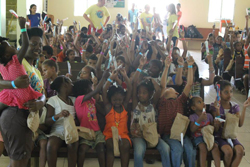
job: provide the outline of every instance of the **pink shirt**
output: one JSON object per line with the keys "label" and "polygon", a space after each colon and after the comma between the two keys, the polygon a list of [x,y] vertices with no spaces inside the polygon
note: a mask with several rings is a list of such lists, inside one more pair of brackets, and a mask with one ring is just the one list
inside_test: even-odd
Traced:
{"label": "pink shirt", "polygon": [[86,101],[82,103],[82,101],[85,95],[82,95],[77,97],[75,103],[75,110],[78,118],[80,122],[80,126],[83,127],[90,128],[88,129],[93,129],[95,131],[99,131],[100,129],[97,118],[96,114],[95,99],[93,97],[89,100]]}

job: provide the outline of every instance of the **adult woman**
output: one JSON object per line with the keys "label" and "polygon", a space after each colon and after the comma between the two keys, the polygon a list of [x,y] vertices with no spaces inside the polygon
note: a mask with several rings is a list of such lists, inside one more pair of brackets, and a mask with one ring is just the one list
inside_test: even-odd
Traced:
{"label": "adult woman", "polygon": [[40,13],[36,13],[37,7],[35,4],[32,4],[30,7],[29,12],[30,10],[30,15],[27,15],[27,21],[31,22],[30,23],[30,28],[34,27],[38,27],[41,23],[41,15]]}

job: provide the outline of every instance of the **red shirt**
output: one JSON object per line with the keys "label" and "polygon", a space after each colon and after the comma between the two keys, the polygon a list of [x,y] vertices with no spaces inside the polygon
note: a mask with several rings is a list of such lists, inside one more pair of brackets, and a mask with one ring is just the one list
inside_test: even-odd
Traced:
{"label": "red shirt", "polygon": [[184,112],[184,108],[186,105],[188,97],[183,93],[176,99],[166,99],[163,97],[161,97],[159,102],[158,109],[159,114],[158,117],[158,130],[159,134],[165,134],[169,135],[172,125],[177,114],[178,113],[183,114]]}

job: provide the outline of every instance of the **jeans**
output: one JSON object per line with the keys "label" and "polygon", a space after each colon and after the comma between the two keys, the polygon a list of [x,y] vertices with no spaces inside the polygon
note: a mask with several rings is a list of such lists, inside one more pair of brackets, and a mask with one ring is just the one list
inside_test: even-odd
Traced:
{"label": "jeans", "polygon": [[[142,138],[134,138],[132,139],[134,150],[134,166],[137,167],[143,167],[143,159],[145,154],[146,148],[146,141]],[[156,147],[156,149],[160,152],[161,156],[162,163],[163,167],[171,167],[170,156],[170,148],[166,142],[165,142],[161,139],[159,139],[159,141]]]}
{"label": "jeans", "polygon": [[171,151],[171,158],[172,166],[175,167],[180,167],[182,163],[182,159],[184,154],[184,159],[185,167],[193,167],[195,166],[196,154],[196,150],[193,145],[190,139],[186,136],[184,138],[184,143],[183,148],[180,142],[180,141],[174,139],[170,139],[170,135],[164,135],[163,138],[163,140],[167,142],[170,147]]}

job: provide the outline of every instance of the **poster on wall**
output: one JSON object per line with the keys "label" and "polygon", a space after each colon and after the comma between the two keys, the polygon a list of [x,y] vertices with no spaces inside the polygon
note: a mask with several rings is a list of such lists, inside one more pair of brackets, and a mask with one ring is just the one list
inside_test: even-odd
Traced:
{"label": "poster on wall", "polygon": [[109,8],[113,8],[111,7],[118,8],[125,8],[125,0],[106,0],[106,5],[105,6]]}

